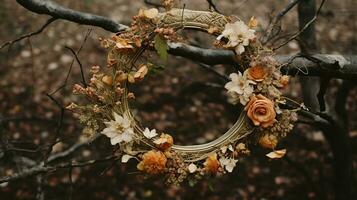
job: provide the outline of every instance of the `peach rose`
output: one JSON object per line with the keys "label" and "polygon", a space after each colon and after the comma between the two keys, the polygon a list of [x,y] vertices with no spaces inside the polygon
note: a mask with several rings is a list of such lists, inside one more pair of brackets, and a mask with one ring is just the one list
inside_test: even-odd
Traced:
{"label": "peach rose", "polygon": [[215,174],[219,171],[220,164],[217,158],[217,154],[215,153],[210,155],[209,155],[206,159],[204,163],[204,167],[205,171],[210,173]]}
{"label": "peach rose", "polygon": [[256,65],[247,69],[247,78],[254,81],[259,82],[263,81],[266,77],[267,77],[268,73],[265,67],[264,67],[260,65]]}
{"label": "peach rose", "polygon": [[274,103],[269,99],[260,94],[259,95],[251,97],[250,102],[246,105],[245,109],[247,112],[248,117],[250,118],[255,126],[261,126],[264,128],[271,126],[276,122],[275,117],[276,117],[276,113],[274,109]]}
{"label": "peach rose", "polygon": [[142,160],[137,166],[138,169],[147,173],[152,174],[158,174],[162,172],[163,172],[166,167],[167,158],[166,157],[162,152],[154,150],[152,150],[147,152],[143,155]]}

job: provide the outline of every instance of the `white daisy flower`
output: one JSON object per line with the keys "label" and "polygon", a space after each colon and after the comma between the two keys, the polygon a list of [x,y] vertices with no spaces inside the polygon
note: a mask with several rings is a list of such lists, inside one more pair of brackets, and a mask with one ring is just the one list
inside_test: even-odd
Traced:
{"label": "white daisy flower", "polygon": [[156,131],[156,129],[152,129],[150,132],[149,128],[145,128],[143,132],[143,133],[146,138],[150,139],[158,135]]}
{"label": "white daisy flower", "polygon": [[248,102],[250,97],[253,93],[254,89],[252,85],[250,84],[255,84],[255,82],[247,79],[247,78],[240,73],[239,71],[237,75],[237,73],[233,73],[229,76],[231,80],[231,81],[226,84],[225,87],[228,91],[227,93],[229,98],[229,100],[232,104],[236,104],[239,102],[243,105],[244,105]]}
{"label": "white daisy flower", "polygon": [[126,142],[127,143],[132,141],[133,139],[134,131],[132,127],[131,126],[131,122],[127,115],[121,116],[114,112],[113,114],[114,118],[115,119],[108,122],[104,122],[106,126],[106,127],[101,133],[105,135],[110,138],[111,144],[114,145],[122,142]]}
{"label": "white daisy flower", "polygon": [[225,168],[228,172],[232,172],[238,161],[239,160],[224,158],[226,157],[221,157],[219,160],[220,164],[225,167]]}
{"label": "white daisy flower", "polygon": [[249,46],[249,40],[251,40],[255,38],[255,30],[249,28],[245,23],[241,21],[237,21],[234,23],[227,23],[224,30],[221,35],[217,36],[217,40],[221,40],[223,37],[228,39],[228,43],[226,45],[227,47],[231,47],[235,48],[235,52],[239,55],[243,53],[245,50],[245,46]]}

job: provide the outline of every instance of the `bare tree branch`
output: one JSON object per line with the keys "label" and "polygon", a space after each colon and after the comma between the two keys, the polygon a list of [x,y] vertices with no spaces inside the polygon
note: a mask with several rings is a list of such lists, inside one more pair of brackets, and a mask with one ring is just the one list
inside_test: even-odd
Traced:
{"label": "bare tree branch", "polygon": [[273,48],[273,52],[274,51],[289,43],[291,41],[295,39],[311,25],[317,18],[326,0],[322,0],[322,1],[316,13],[315,14],[315,15],[309,22],[305,24],[306,25],[295,34],[286,41],[282,43],[276,47]]}
{"label": "bare tree branch", "polygon": [[65,46],[65,48],[71,51],[71,52],[74,56],[80,68],[81,75],[82,81],[82,85],[83,83],[84,87],[87,87],[87,85],[84,74],[83,70],[83,66],[76,52],[71,48],[67,46]]}
{"label": "bare tree branch", "polygon": [[45,28],[57,19],[58,18],[51,17],[53,18],[48,19],[44,25],[40,27],[41,28],[36,31],[32,32],[19,37],[19,38],[7,42],[2,45],[1,45],[0,49],[4,48],[6,46],[10,45],[10,46],[14,43],[18,42],[26,38],[28,38],[35,35],[42,33]]}
{"label": "bare tree branch", "polygon": [[54,172],[61,169],[65,169],[81,167],[103,163],[115,160],[119,159],[118,158],[117,156],[111,156],[101,159],[92,160],[81,162],[72,163],[66,164],[61,164],[54,166],[47,166],[40,164],[38,165],[14,174],[9,176],[3,177],[0,178],[0,184],[3,183],[17,180],[36,175],[50,172]]}
{"label": "bare tree branch", "polygon": [[68,8],[63,7],[49,0],[43,1],[45,0],[15,0],[25,8],[35,13],[40,14],[44,14],[52,16],[54,18],[63,19],[81,24],[90,25],[100,27],[108,31],[113,32],[119,32],[125,30],[127,26],[118,23],[112,20],[102,16],[87,13],[73,10]]}
{"label": "bare tree branch", "polygon": [[264,35],[262,36],[261,40],[262,44],[266,44],[266,43],[277,35],[281,29],[279,23],[285,14],[287,14],[291,9],[297,5],[300,0],[291,0],[290,3],[285,6],[283,10],[282,10],[276,15],[267,28]]}
{"label": "bare tree branch", "polygon": [[[70,9],[62,7],[50,1],[30,0],[16,0],[22,5],[29,10],[39,14],[47,14],[62,19],[64,19],[78,23],[101,27],[108,31],[115,32],[125,30],[126,26],[115,22],[107,18],[87,13],[74,11]],[[333,78],[352,79],[357,79],[357,60],[356,56],[343,56],[349,63],[340,68],[336,65],[329,62],[321,64],[318,66],[314,63],[304,59],[297,59],[292,63],[283,67],[282,71],[288,74],[297,75],[320,76],[321,72],[325,72]],[[210,65],[221,64],[231,64],[236,65],[235,56],[232,51],[224,50],[206,49],[179,43],[169,43],[169,53],[173,55],[180,56],[202,63]],[[277,56],[281,61],[288,60],[292,58],[291,56]],[[300,69],[303,67],[309,70],[307,74],[302,74]],[[108,24],[113,24],[113,23],[117,25],[108,28]],[[325,56],[321,56],[326,58],[332,56],[327,55]],[[289,6],[285,9],[289,11]]]}

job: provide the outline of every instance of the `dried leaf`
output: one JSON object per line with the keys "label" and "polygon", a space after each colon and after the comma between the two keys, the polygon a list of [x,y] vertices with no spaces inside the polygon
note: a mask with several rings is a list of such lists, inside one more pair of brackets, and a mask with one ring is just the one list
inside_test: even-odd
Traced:
{"label": "dried leaf", "polygon": [[152,9],[144,10],[143,12],[144,16],[150,19],[151,19],[155,18],[158,14],[159,13],[157,9],[155,8],[150,8]]}
{"label": "dried leaf", "polygon": [[278,159],[283,157],[286,153],[286,149],[282,149],[280,150],[276,150],[271,152],[265,155],[268,157],[272,159]]}
{"label": "dried leaf", "polygon": [[156,35],[154,40],[155,44],[154,46],[161,59],[163,59],[165,62],[167,59],[168,54],[167,52],[168,48],[168,44],[167,43],[161,36],[157,35]]}

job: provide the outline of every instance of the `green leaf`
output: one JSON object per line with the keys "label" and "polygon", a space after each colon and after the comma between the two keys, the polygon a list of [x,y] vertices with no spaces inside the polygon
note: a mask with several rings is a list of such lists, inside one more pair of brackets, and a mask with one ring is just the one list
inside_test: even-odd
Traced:
{"label": "green leaf", "polygon": [[168,56],[167,50],[169,49],[168,45],[165,39],[164,40],[161,36],[157,35],[156,35],[154,39],[155,44],[154,45],[155,48],[157,52],[162,60],[166,61]]}

